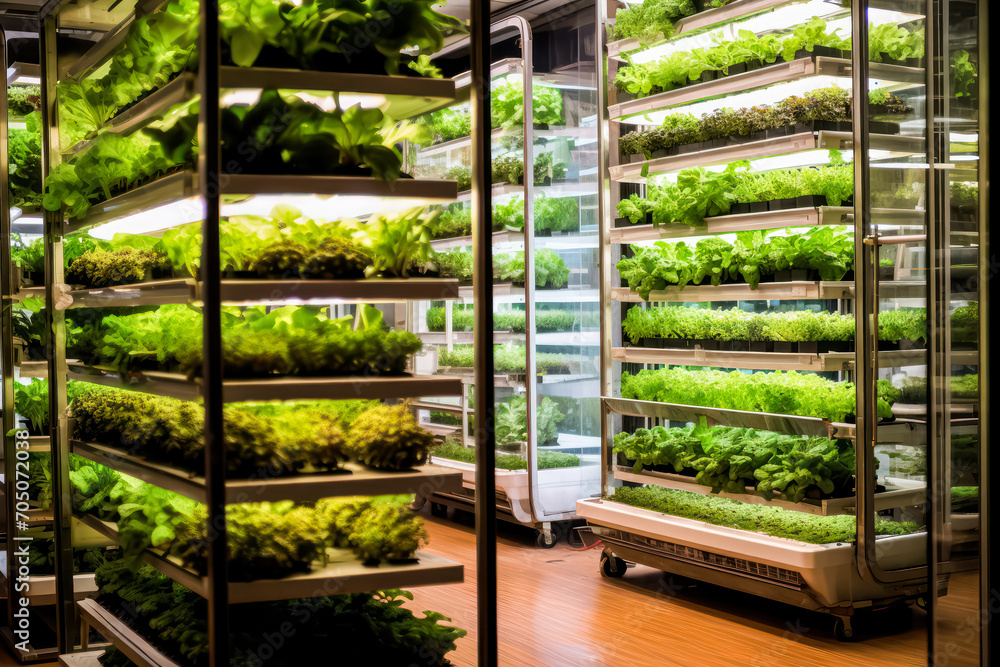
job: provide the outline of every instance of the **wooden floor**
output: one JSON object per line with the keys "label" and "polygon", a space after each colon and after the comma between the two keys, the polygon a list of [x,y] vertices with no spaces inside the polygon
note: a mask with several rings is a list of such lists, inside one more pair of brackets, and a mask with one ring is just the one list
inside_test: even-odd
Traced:
{"label": "wooden floor", "polygon": [[[640,566],[629,570],[622,580],[603,579],[598,572],[599,549],[575,551],[562,542],[548,551],[534,547],[534,531],[502,524],[498,552],[500,664],[504,666],[603,667],[646,667],[674,665],[697,667],[731,666],[750,667],[789,664],[824,666],[926,665],[926,615],[917,609],[904,623],[884,617],[876,619],[858,642],[844,644],[833,639],[831,618],[707,585],[673,591],[661,572]],[[421,513],[427,521],[430,540],[429,551],[455,559],[466,564],[465,584],[415,589],[414,609],[439,611],[470,632],[450,656],[458,667],[474,667],[476,661],[474,535],[469,524],[471,516],[461,522],[432,518],[426,509]]]}
{"label": "wooden floor", "polygon": [[[506,667],[659,667],[678,665],[696,667],[770,667],[783,664],[819,666],[918,666],[926,663],[926,615],[917,609],[910,619],[874,618],[857,642],[843,644],[832,639],[830,618],[708,585],[673,590],[661,572],[640,566],[629,570],[623,579],[607,580],[598,574],[599,549],[576,551],[562,542],[550,550],[534,547],[534,530],[502,524],[498,551],[500,664]],[[475,667],[475,546],[470,514],[446,520],[431,517],[426,508],[423,512],[431,538],[427,550],[465,563],[467,580],[463,584],[414,589],[414,611],[435,610],[450,616],[455,624],[470,631],[449,656],[458,667]],[[958,636],[976,613],[965,604],[976,584],[974,578],[953,577],[950,594],[941,600],[941,620]],[[950,667],[979,664],[963,658],[965,650],[947,662]],[[0,648],[0,666],[18,665]]]}

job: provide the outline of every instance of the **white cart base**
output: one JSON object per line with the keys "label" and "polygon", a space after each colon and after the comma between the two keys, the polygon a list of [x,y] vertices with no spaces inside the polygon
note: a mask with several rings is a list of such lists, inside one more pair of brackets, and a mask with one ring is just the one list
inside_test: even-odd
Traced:
{"label": "white cart base", "polygon": [[[614,558],[644,564],[676,574],[843,617],[849,617],[855,608],[884,606],[916,599],[927,592],[926,582],[922,579],[886,586],[863,580],[858,572],[852,543],[816,545],[696,521],[599,499],[578,500],[576,513],[590,524],[590,534],[584,533],[584,540],[589,545],[601,540],[606,546],[604,558],[612,557],[610,577],[624,574],[614,567]],[[877,545],[880,566],[888,570],[923,565],[926,555],[926,533],[880,538]]]}

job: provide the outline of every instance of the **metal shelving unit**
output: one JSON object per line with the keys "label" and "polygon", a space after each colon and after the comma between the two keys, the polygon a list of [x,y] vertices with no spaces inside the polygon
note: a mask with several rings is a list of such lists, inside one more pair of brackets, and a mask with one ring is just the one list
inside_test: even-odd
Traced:
{"label": "metal shelving unit", "polygon": [[[47,437],[30,440],[30,452],[52,443],[54,503],[51,513],[32,518],[54,523],[58,569],[42,599],[55,603],[59,646],[63,664],[92,664],[95,652],[79,653],[75,624],[77,614],[138,664],[166,666],[175,664],[91,599],[77,600],[94,592],[92,574],[87,585],[72,576],[72,549],[83,525],[104,544],[117,544],[117,528],[87,515],[73,517],[68,488],[69,454],[76,454],[205,504],[210,525],[224,525],[227,503],[289,500],[305,502],[332,496],[412,494],[426,488],[460,489],[462,474],[433,464],[395,473],[377,472],[352,462],[336,472],[253,479],[227,477],[222,417],[223,403],[304,399],[356,399],[405,400],[423,396],[456,396],[466,391],[461,378],[411,373],[399,376],[278,377],[248,380],[223,377],[221,306],[308,304],[399,304],[418,299],[453,300],[461,297],[457,279],[279,281],[223,279],[220,271],[219,222],[228,215],[242,214],[255,198],[268,195],[323,197],[336,208],[337,202],[351,202],[336,212],[345,218],[458,199],[456,182],[437,178],[401,178],[389,184],[371,177],[224,173],[219,152],[200,150],[196,166],[170,173],[95,205],[78,219],[47,213],[46,273],[51,283],[34,291],[45,297],[54,342],[45,373],[51,380],[50,413],[59,416]],[[220,43],[216,2],[200,3],[200,39],[196,65],[107,122],[101,131],[124,135],[141,130],[173,106],[197,99],[204,145],[217,144],[221,109],[234,89],[244,103],[260,90],[278,88],[372,100],[397,122],[453,104],[459,94],[452,79],[219,66]],[[332,582],[338,594],[463,581],[465,566],[434,554],[418,553],[413,562],[366,566],[349,550],[328,550],[324,565],[308,573],[271,581],[229,582],[227,575],[225,538],[210,544],[206,570],[199,575],[149,549],[142,559],[208,600],[210,660],[217,667],[229,663],[226,638],[230,604],[310,597]],[[118,387],[186,400],[203,400],[205,411],[205,470],[180,470],[107,445],[73,440],[73,421],[66,411],[67,380]],[[203,309],[203,365],[196,377],[152,370],[123,373],[66,360],[66,310],[186,304]],[[63,237],[94,232],[110,222],[125,230],[133,220],[163,216],[162,229],[202,220],[202,260],[199,277],[158,280],[98,289],[83,289],[64,284]],[[92,135],[71,146],[59,146],[55,83],[69,77],[81,79],[99,71],[122,45],[134,20],[157,10],[163,0],[118,3],[99,17],[78,11],[74,3],[52,0],[40,12],[47,168],[76,159],[95,143]],[[100,36],[86,54],[75,61],[57,57],[55,34],[68,27]],[[493,581],[494,529],[484,509],[477,557],[481,585]],[[489,636],[495,635],[494,601],[487,591],[479,604],[480,654],[496,650]],[[476,45],[484,39],[483,3],[475,3],[471,31]],[[27,291],[13,286],[5,264],[4,295],[28,296]],[[482,83],[482,63],[473,57],[474,89]],[[489,286],[476,281],[475,297],[489,301]],[[486,433],[479,447],[490,461],[492,434]],[[474,234],[476,246],[488,247],[490,239]],[[473,145],[474,163],[482,162],[478,147]],[[475,178],[474,185],[482,192],[483,178]]]}
{"label": "metal shelving unit", "polygon": [[[869,285],[875,283],[882,305],[927,297],[927,280],[912,272],[904,279],[877,281],[869,249],[904,241],[924,230],[929,208],[875,208],[858,181],[869,176],[855,168],[854,206],[803,207],[709,217],[702,226],[637,224],[615,219],[615,204],[657,178],[691,167],[712,167],[747,158],[755,171],[825,164],[817,150],[851,151],[856,165],[878,159],[889,167],[920,169],[929,145],[922,133],[909,128],[896,135],[863,133],[864,142],[855,142],[856,131],[868,127],[867,104],[855,104],[854,132],[816,130],[757,139],[731,139],[708,148],[644,159],[618,154],[618,136],[628,130],[659,125],[668,112],[700,113],[775,102],[813,87],[836,85],[859,91],[870,80],[896,94],[922,96],[927,77],[923,67],[861,62],[857,59],[812,55],[759,67],[635,99],[621,99],[611,83],[628,62],[649,62],[697,43],[688,37],[736,39],[741,28],[758,34],[808,21],[812,15],[781,21],[795,11],[795,4],[778,0],[741,0],[676,21],[676,33],[667,40],[641,46],[636,39],[606,43],[597,60],[603,94],[602,155],[608,186],[601,191],[602,335],[602,359],[603,499],[580,499],[577,512],[589,521],[588,546],[603,540],[602,569],[605,576],[623,576],[627,560],[835,615],[837,637],[849,639],[855,606],[884,606],[928,593],[925,532],[898,539],[879,538],[879,562],[863,550],[874,541],[875,511],[899,517],[924,510],[927,500],[926,480],[881,478],[878,492],[868,458],[858,454],[858,490],[849,497],[808,498],[798,503],[764,498],[748,486],[745,493],[714,493],[691,476],[628,465],[611,452],[612,436],[640,425],[672,426],[699,423],[852,441],[859,452],[871,441],[890,447],[913,447],[932,436],[925,415],[897,415],[893,421],[876,423],[873,395],[876,377],[858,371],[874,360],[889,372],[924,368],[930,348],[881,351],[862,324],[872,307]],[[748,284],[690,285],[653,291],[646,300],[622,284],[614,265],[632,246],[677,239],[692,244],[700,238],[744,232],[841,225],[857,230],[857,280],[762,282],[753,290]],[[858,352],[813,354],[624,346],[621,325],[628,309],[664,304],[741,305],[751,312],[799,301],[792,309],[816,308],[857,314]],[[856,383],[857,423],[835,423],[817,418],[619,398],[621,372],[672,365],[766,371],[818,372]],[[860,540],[830,550],[786,539],[711,525],[609,501],[607,497],[621,484],[666,487],[816,515],[856,514]],[[828,5],[827,20],[862,16],[867,3],[855,2],[853,8]],[[911,2],[887,19],[902,23],[922,19],[923,5]],[[872,245],[857,220],[859,210],[879,222],[880,236]],[[855,20],[852,32],[855,40],[866,38],[867,23]],[[976,363],[976,353],[955,353],[954,363]],[[607,35],[607,8],[600,6],[601,36]]]}
{"label": "metal shelving unit", "polygon": [[[558,289],[541,289],[529,278],[523,287],[494,282],[494,301],[496,314],[521,313],[526,319],[526,333],[493,332],[493,344],[512,344],[524,350],[524,373],[495,372],[493,384],[501,398],[495,409],[505,410],[503,400],[525,399],[527,406],[527,441],[508,447],[528,460],[528,470],[496,471],[497,503],[503,518],[540,529],[539,545],[553,546],[565,523],[575,518],[575,499],[596,493],[599,484],[597,463],[598,437],[591,437],[592,445],[576,469],[538,469],[537,456],[546,449],[536,443],[535,428],[540,401],[564,400],[578,412],[592,409],[578,397],[595,397],[597,374],[543,375],[534,383],[534,357],[553,349],[577,359],[596,356],[599,338],[575,334],[576,329],[540,335],[533,324],[543,309],[562,310],[579,313],[577,320],[599,299],[596,282],[587,282],[598,242],[584,206],[597,195],[596,171],[590,161],[597,139],[597,125],[583,118],[592,113],[592,82],[588,75],[536,71],[532,61],[532,27],[517,15],[494,24],[491,29],[496,41],[516,34],[521,57],[501,60],[491,66],[494,87],[516,86],[523,101],[523,120],[517,125],[492,129],[489,136],[494,158],[515,157],[525,165],[522,183],[494,183],[491,192],[494,206],[516,201],[525,221],[524,229],[507,229],[493,233],[493,253],[524,252],[526,277],[533,275],[534,254],[544,249],[555,253],[571,267],[568,285]],[[457,303],[444,303],[444,331],[429,331],[424,321],[431,303],[416,303],[405,316],[425,343],[449,350],[472,341],[472,332],[452,330]],[[429,427],[460,443],[467,443],[476,409],[463,399],[458,405],[425,401],[414,407],[422,419],[442,421],[433,411],[458,416],[460,424],[427,422]],[[472,137],[461,137],[428,146],[411,147],[420,173],[439,171],[462,165]],[[545,236],[536,231],[538,202],[545,198],[572,199],[577,205],[579,226]],[[466,508],[476,495],[475,466],[435,456],[436,462],[464,474],[464,490],[437,492],[428,499],[438,511],[446,511],[447,506]],[[563,105],[563,124],[539,127],[533,110],[539,85],[558,91]],[[569,162],[565,182],[537,183],[530,168],[536,156],[553,155],[553,162]],[[459,376],[472,385],[473,368],[447,367],[428,354],[425,371]],[[470,236],[432,240],[436,252],[454,251],[470,245]],[[557,449],[563,449],[582,429],[560,426]],[[460,90],[468,75],[460,75],[455,78]],[[470,296],[468,288],[460,287],[459,296],[464,299]],[[459,202],[469,201],[469,192],[458,193]]]}

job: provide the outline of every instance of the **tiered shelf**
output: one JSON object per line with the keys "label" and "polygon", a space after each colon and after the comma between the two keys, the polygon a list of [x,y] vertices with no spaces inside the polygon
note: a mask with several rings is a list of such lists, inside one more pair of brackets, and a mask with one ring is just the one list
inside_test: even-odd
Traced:
{"label": "tiered shelf", "polygon": [[[249,479],[231,479],[226,482],[226,497],[228,503],[292,501],[302,502],[327,497],[344,496],[407,495],[416,493],[426,484],[445,489],[461,484],[461,476],[439,466],[427,465],[399,472],[385,472],[375,471],[355,463],[347,463],[342,471],[310,474],[306,473],[283,476],[260,476]],[[200,502],[205,502],[205,482],[203,476],[165,464],[157,463],[104,444],[71,440],[71,447],[73,453],[154,485],[180,494]]]}
{"label": "tiered shelf", "polygon": [[[204,273],[201,278],[176,278],[94,289],[57,285],[61,309],[144,307],[172,304],[208,305],[363,304],[398,304],[426,300],[454,300],[462,297],[458,280],[431,278],[351,280],[250,280],[223,278],[213,290],[215,277]],[[224,380],[220,386],[173,372],[150,370],[123,373],[64,360],[65,351],[57,351],[57,366],[68,370],[52,382],[79,381],[183,399],[212,401],[219,390],[225,402],[299,400],[393,400],[461,395],[465,386],[460,378],[429,375],[300,377],[296,376]],[[329,218],[363,218],[374,213],[456,201],[458,194],[455,181],[401,177],[390,183],[367,176],[233,173],[220,175],[219,214],[223,217],[254,212],[255,198],[269,211],[277,199],[296,205],[309,198],[329,207]],[[223,66],[216,71],[221,107],[255,103],[263,90],[300,91],[318,104],[340,105],[344,95],[369,108],[376,107],[398,122],[456,103],[459,88],[453,79]],[[367,567],[351,550],[330,550],[313,572],[279,579],[228,583],[228,604],[308,598],[329,590],[341,594],[462,582],[464,566],[433,554],[419,553],[410,561]],[[269,501],[311,502],[321,498],[342,496],[411,495],[429,488],[451,491],[461,488],[462,473],[430,464],[398,472],[379,472],[351,462],[338,471],[225,480],[223,501],[228,504]],[[115,231],[134,232],[132,222],[141,216],[143,233],[154,233],[204,219],[205,200],[214,207],[214,199],[203,192],[197,169],[187,166],[97,204],[80,217],[57,222],[52,244],[60,242],[62,236],[87,233],[110,236]],[[65,163],[77,160],[105,134],[126,135],[141,130],[180,104],[195,100],[208,66],[218,60],[199,46],[200,65],[150,93],[76,145],[55,147]],[[156,462],[104,444],[72,440],[53,450],[75,454],[208,505],[212,486],[203,475]],[[146,0],[102,18],[103,35],[82,58],[58,67],[60,80],[96,75],[124,44],[135,19],[156,10],[163,0]],[[174,662],[91,599],[79,603],[81,617],[139,665],[174,666]],[[216,572],[194,573],[163,554],[147,550],[141,558],[162,573],[208,599]],[[64,521],[80,522],[99,535],[102,543],[119,541],[117,526],[84,515]],[[65,656],[65,664],[93,664],[95,653]],[[90,586],[76,585],[78,596],[95,593],[92,574]],[[83,15],[81,28],[97,24]],[[223,624],[225,611],[219,611],[214,620]],[[223,509],[209,505],[210,517]],[[221,436],[208,441],[223,447]],[[53,10],[60,14],[74,10],[63,7]],[[211,653],[218,647],[209,639]]]}
{"label": "tiered shelf", "polygon": [[[370,566],[357,559],[353,551],[344,549],[327,549],[328,564],[309,573],[293,575],[279,579],[258,579],[251,582],[229,582],[229,599],[231,604],[285,600],[312,597],[325,586],[341,595],[380,590],[462,582],[464,566],[439,556],[423,552],[415,554],[416,562]],[[202,597],[209,597],[209,579],[181,566],[177,560],[153,550],[147,550],[142,557],[143,561]],[[120,542],[116,524],[101,521],[91,516],[81,515],[79,520],[116,543]]]}
{"label": "tiered shelf", "polygon": [[[854,205],[775,208],[784,202],[766,203],[773,210],[712,216],[699,225],[635,223],[615,219],[615,204],[645,186],[666,182],[682,170],[694,167],[713,168],[748,159],[753,171],[826,165],[832,150],[841,151],[845,160],[854,158],[854,134],[841,128],[812,130],[810,125],[769,129],[752,137],[738,136],[652,153],[653,157],[619,155],[616,138],[635,129],[652,129],[673,113],[701,114],[775,103],[790,96],[833,85],[851,90],[853,71],[850,57],[810,55],[723,75],[633,100],[610,87],[606,118],[609,122],[611,195],[601,212],[605,258],[618,256],[619,246],[678,240],[691,244],[703,237],[744,232],[855,225]],[[802,602],[762,583],[785,570],[799,590],[819,591],[826,612],[861,595],[885,595],[885,590],[825,594],[834,582],[808,564],[811,545],[722,528],[608,501],[591,499],[578,502],[578,509],[594,528],[588,546],[604,539],[603,573],[621,577],[612,564],[625,558],[689,576],[816,608],[816,598]],[[605,352],[604,382],[611,387],[621,372],[666,366],[837,374],[842,381],[855,381],[855,352],[814,353],[710,350],[699,345],[647,347],[624,344],[620,325],[630,304],[751,302],[754,313],[782,302],[823,301],[847,314],[859,306],[854,280],[762,282],[754,289],[744,283],[668,286],[643,298],[622,282],[612,260],[605,274],[605,331],[612,331]],[[742,29],[758,34],[790,29],[818,16],[828,21],[850,20],[850,9],[836,4],[807,4],[777,0],[740,0],[677,20],[672,38],[642,45],[634,38],[606,43],[603,77],[613,82],[619,68],[654,61],[678,50],[708,45],[716,35],[734,41]],[[789,435],[857,440],[861,430],[853,423],[835,423],[824,419],[602,396],[602,405],[612,430],[633,429],[637,423],[666,426],[694,423],[760,430]],[[798,503],[760,496],[751,486],[741,493],[718,493],[696,482],[695,477],[627,466],[611,453],[611,440],[603,442],[607,494],[622,484],[660,486],[820,516],[855,514],[860,497],[821,498],[819,493]],[[919,163],[928,145],[904,124],[902,135],[885,126],[868,135],[871,150],[886,167],[903,168],[913,155]],[[928,438],[926,415],[911,414],[897,403],[893,419],[877,423],[878,444],[918,444]],[[881,513],[924,504],[927,483],[884,478],[872,509]],[[921,67],[871,62],[869,85],[897,93],[926,85],[926,73]],[[898,209],[880,208],[871,212],[882,234],[906,234],[925,225],[927,212],[908,203]],[[879,283],[879,299],[927,299],[927,285],[923,280],[896,280]],[[927,349],[900,349],[877,352],[880,367],[913,367],[927,364]],[[872,21],[906,24],[923,17],[916,3],[873,10]],[[748,553],[759,551],[748,543],[775,543],[767,559],[754,563],[723,543],[746,540]],[[846,553],[838,557],[837,581],[853,576]],[[915,543],[925,538],[916,534],[899,542]],[[758,581],[742,585],[747,576]],[[760,571],[763,562],[772,572]],[[815,559],[828,558],[816,551]]]}

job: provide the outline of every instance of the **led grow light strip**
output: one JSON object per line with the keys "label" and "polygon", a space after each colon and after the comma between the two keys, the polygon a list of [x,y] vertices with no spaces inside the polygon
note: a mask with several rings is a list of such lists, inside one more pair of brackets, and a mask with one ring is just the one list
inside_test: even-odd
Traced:
{"label": "led grow light strip", "polygon": [[[765,105],[771,105],[793,96],[801,96],[818,89],[836,86],[850,93],[852,87],[850,77],[839,77],[827,75],[813,75],[786,82],[691,104],[683,104],[622,117],[617,121],[644,126],[659,126],[668,115],[679,113],[689,113],[697,117],[714,112],[723,108],[737,109]],[[883,79],[869,78],[869,90],[892,87],[895,83]]]}
{"label": "led grow light strip", "polygon": [[[789,154],[760,158],[750,161],[750,172],[757,173],[780,169],[803,168],[817,166],[824,166],[830,164],[830,149],[814,149]],[[672,171],[653,174],[648,177],[647,182],[657,185],[675,182],[681,169]],[[896,154],[885,150],[870,150],[869,154],[873,167],[877,166],[874,161],[887,159]],[[726,164],[705,166],[706,171],[719,173],[725,170]],[[850,162],[853,158],[853,150],[843,150],[839,153],[845,162]],[[909,167],[918,165],[905,165]]]}
{"label": "led grow light strip", "polygon": [[[382,108],[387,102],[385,95],[358,93],[339,93],[340,108],[345,109],[356,105],[365,108]],[[257,104],[263,92],[263,89],[239,89],[225,91],[220,100],[220,106],[227,107],[241,105],[251,106]],[[294,96],[306,102],[313,104],[326,112],[331,112],[337,109],[333,94],[314,93],[307,91],[294,91]]]}
{"label": "led grow light strip", "polygon": [[[816,17],[827,20],[826,32],[850,39],[852,32],[850,10],[823,0],[812,0],[806,3],[783,6],[747,19],[690,36],[684,36],[643,49],[628,52],[628,58],[633,63],[646,63],[680,52],[686,52],[696,48],[708,48],[716,45],[716,40],[738,42],[740,30],[746,30],[758,35],[781,29],[787,29],[804,24]],[[880,9],[869,8],[869,24],[876,25],[890,23],[897,25],[921,19],[920,15]],[[834,20],[830,17],[839,17]]]}

